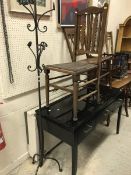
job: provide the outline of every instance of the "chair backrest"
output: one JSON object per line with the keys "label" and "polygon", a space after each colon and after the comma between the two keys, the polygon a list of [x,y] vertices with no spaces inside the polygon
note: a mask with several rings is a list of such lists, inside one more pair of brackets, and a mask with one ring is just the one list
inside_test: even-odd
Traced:
{"label": "chair backrest", "polygon": [[104,40],[106,29],[106,25],[108,8],[108,4],[105,4],[102,8],[91,6],[84,10],[78,11],[76,11],[76,20],[74,42],[73,61],[76,61],[76,56],[86,54],[87,56],[93,54],[98,54],[99,59],[101,54],[102,55],[103,46],[104,44]]}
{"label": "chair backrest", "polygon": [[114,53],[113,48],[113,35],[111,30],[110,32],[106,32],[105,41],[106,53],[109,54],[113,54]]}

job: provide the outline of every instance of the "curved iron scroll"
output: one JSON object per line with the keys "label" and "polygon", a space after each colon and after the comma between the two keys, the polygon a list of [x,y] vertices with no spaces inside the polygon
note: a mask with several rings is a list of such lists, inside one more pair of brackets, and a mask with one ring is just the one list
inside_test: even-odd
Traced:
{"label": "curved iron scroll", "polygon": [[30,41],[27,45],[32,53],[35,59],[35,66],[36,64],[35,68],[31,68],[33,67],[30,65],[28,65],[27,69],[32,72],[36,71],[38,68],[40,72],[41,73],[44,67],[44,65],[41,66],[39,65],[41,56],[43,52],[48,46],[46,42],[41,42],[39,45],[38,40],[38,31],[43,33],[47,32],[47,28],[48,29],[46,25],[43,26],[42,29],[40,28],[39,24],[42,18],[48,13],[54,10],[55,10],[55,6],[53,2],[53,8],[43,13],[42,15],[38,16],[37,17],[37,13],[36,0],[17,0],[17,1],[20,5],[24,5],[23,6],[31,15],[34,21],[34,26],[30,25],[32,24],[27,24],[27,29],[31,32],[37,31],[36,34],[37,41],[36,46],[36,55],[34,52],[31,47],[32,46],[32,42]]}

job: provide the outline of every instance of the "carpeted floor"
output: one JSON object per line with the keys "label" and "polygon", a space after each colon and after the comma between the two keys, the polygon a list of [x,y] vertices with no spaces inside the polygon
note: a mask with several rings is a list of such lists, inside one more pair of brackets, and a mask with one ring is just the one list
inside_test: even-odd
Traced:
{"label": "carpeted floor", "polygon": [[[129,109],[129,111],[130,117],[126,118],[124,110],[123,112],[120,131],[120,134],[118,135],[115,134],[116,124],[116,115],[118,114],[114,114],[111,119],[111,123],[109,127],[105,127],[103,124],[99,124],[96,129],[95,131],[94,131],[87,137],[83,141],[79,146],[78,155],[78,168],[77,175],[131,175],[131,109]],[[61,164],[63,169],[62,173],[58,172],[58,168],[55,162],[50,160],[46,160],[44,166],[39,170],[38,175],[71,175],[71,150],[69,145],[63,143],[63,144],[58,147],[50,156],[51,156],[59,160]],[[35,175],[36,165],[32,165],[31,160],[32,159],[29,159],[26,161],[20,166],[8,175]]]}

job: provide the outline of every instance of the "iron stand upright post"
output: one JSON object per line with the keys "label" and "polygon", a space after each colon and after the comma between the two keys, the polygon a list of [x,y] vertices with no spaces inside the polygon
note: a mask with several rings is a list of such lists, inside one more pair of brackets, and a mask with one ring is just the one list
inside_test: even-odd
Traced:
{"label": "iron stand upright post", "polygon": [[[55,6],[53,3],[53,7],[52,9],[45,12],[42,15],[38,16],[37,11],[37,5],[36,0],[17,0],[19,4],[24,6],[28,11],[31,15],[34,21],[34,27],[32,28],[31,24],[27,24],[27,29],[31,32],[35,31],[35,40],[36,54],[31,47],[32,46],[32,42],[30,41],[27,45],[33,54],[33,55],[35,58],[36,65],[34,69],[33,70],[31,65],[27,66],[28,70],[32,72],[37,71],[38,81],[38,90],[39,108],[39,115],[36,117],[38,129],[39,145],[39,154],[35,154],[33,157],[33,163],[36,163],[35,158],[38,157],[39,163],[36,171],[36,175],[39,169],[39,168],[43,166],[44,159],[49,159],[54,160],[58,165],[60,173],[62,170],[59,163],[56,159],[48,157],[46,156],[52,151],[48,151],[45,155],[44,150],[44,135],[42,123],[42,116],[41,109],[42,111],[41,102],[41,89],[40,76],[45,67],[43,64],[41,67],[40,63],[40,59],[43,52],[48,46],[46,42],[43,42],[39,43],[39,37],[38,32],[40,32],[45,33],[47,30],[47,26],[44,26],[42,30],[40,29],[39,24],[40,21],[43,16],[48,13],[54,10],[55,10]],[[60,142],[53,148],[51,150],[55,149],[61,142]]]}

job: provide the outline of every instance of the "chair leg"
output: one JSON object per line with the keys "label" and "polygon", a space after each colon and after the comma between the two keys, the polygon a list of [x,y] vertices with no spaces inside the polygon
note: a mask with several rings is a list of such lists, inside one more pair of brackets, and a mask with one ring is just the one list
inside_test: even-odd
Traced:
{"label": "chair leg", "polygon": [[45,89],[46,95],[45,93],[46,97],[46,105],[48,108],[49,104],[49,75],[50,71],[46,69],[45,72]]}
{"label": "chair leg", "polygon": [[73,121],[77,121],[78,120],[77,116],[77,112],[78,108],[77,110],[78,106],[78,80],[79,80],[78,76],[73,76]]}
{"label": "chair leg", "polygon": [[111,61],[110,59],[108,65],[109,63],[108,67],[109,65],[108,69],[109,67],[109,86],[112,87],[112,82],[111,77],[112,79],[111,74]]}
{"label": "chair leg", "polygon": [[97,84],[97,88],[96,86],[97,90],[97,103],[100,103],[100,71],[98,67],[98,71],[96,71],[98,74],[97,79],[98,77]]}

